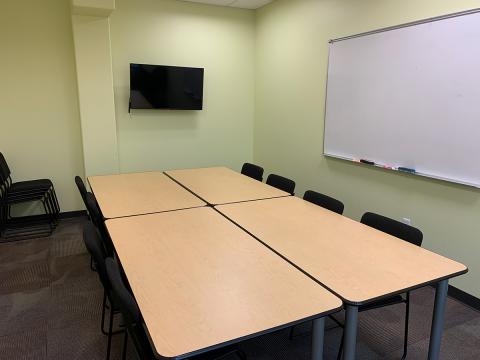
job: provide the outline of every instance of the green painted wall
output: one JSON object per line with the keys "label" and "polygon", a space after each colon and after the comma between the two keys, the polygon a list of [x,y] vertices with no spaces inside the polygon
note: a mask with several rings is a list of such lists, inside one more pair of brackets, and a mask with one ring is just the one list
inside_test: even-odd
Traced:
{"label": "green painted wall", "polygon": [[81,139],[70,12],[69,2],[64,0],[24,0],[20,1],[3,1],[0,13],[0,43],[2,47],[0,58],[0,150],[6,157],[13,173],[14,181],[47,177],[54,181],[62,211],[79,210],[82,206],[81,198],[75,188],[74,175],[83,175],[83,165]]}
{"label": "green painted wall", "polygon": [[[254,85],[255,13],[251,11],[171,0],[118,0],[110,19],[115,99],[120,167],[120,172],[218,165],[225,165],[238,169],[244,161],[253,160]],[[128,114],[129,84],[129,63],[141,63],[201,67],[205,67],[204,98],[204,111],[157,110],[134,110]]]}
{"label": "green painted wall", "polygon": [[345,202],[347,216],[357,219],[367,210],[378,212],[397,219],[408,216],[425,234],[424,246],[468,265],[471,273],[450,282],[455,286],[476,296],[480,297],[480,263],[477,258],[480,253],[480,191],[463,186],[368,168],[338,160],[328,159],[323,156],[324,103],[329,39],[477,7],[479,1],[423,0],[278,0],[257,11],[256,74],[256,116],[254,136],[254,161],[265,166],[267,172],[277,172],[297,180],[297,192],[300,196],[307,189],[313,189],[331,195]]}
{"label": "green painted wall", "polygon": [[[118,173],[119,169],[116,123],[113,84],[112,59],[111,55],[109,18],[105,16],[94,16],[73,14],[72,19],[73,37],[75,49],[75,58],[77,77],[80,117],[82,136],[85,176],[113,174]],[[94,13],[99,12],[95,8]]]}

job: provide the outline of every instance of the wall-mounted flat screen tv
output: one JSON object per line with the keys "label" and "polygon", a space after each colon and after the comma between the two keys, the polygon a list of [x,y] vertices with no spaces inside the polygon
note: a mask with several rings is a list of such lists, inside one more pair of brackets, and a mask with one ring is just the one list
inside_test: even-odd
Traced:
{"label": "wall-mounted flat screen tv", "polygon": [[191,110],[201,110],[203,107],[203,90],[204,68],[197,68],[157,65],[136,64],[130,64],[130,109],[168,109]]}

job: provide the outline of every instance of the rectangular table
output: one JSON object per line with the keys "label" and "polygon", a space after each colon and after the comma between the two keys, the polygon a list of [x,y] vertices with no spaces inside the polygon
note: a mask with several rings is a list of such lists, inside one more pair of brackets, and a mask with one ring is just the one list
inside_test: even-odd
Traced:
{"label": "rectangular table", "polygon": [[146,172],[142,173],[135,173],[88,177],[88,181],[95,196],[105,219],[168,211],[205,206],[207,204],[173,181],[164,174],[160,172]]}
{"label": "rectangular table", "polygon": [[427,285],[437,283],[436,297],[429,352],[429,359],[438,359],[443,325],[444,310],[449,278],[465,273],[467,269],[464,265],[332,212],[295,197],[275,199],[217,206],[216,209],[250,233],[280,255],[317,280],[344,300],[346,308],[344,359],[355,359],[355,351],[358,307],[366,303]]}
{"label": "rectangular table", "polygon": [[191,191],[209,204],[214,205],[254,200],[290,196],[288,193],[256,180],[225,167],[212,167],[208,168],[202,168],[164,171],[167,175]]}
{"label": "rectangular table", "polygon": [[275,254],[259,242],[211,208],[199,208],[108,220],[106,225],[143,317],[155,350],[159,356],[181,359],[255,336],[281,329],[310,319],[314,320],[313,360],[322,359],[324,321],[323,316],[338,311],[342,305],[341,300]]}

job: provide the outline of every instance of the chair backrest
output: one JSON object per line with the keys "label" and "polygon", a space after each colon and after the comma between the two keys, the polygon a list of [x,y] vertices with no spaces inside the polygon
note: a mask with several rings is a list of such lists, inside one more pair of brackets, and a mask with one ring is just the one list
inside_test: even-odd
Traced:
{"label": "chair backrest", "polygon": [[270,174],[267,178],[266,184],[267,182],[267,184],[294,195],[295,183],[294,181],[279,175],[274,174]]}
{"label": "chair backrest", "polygon": [[86,194],[86,203],[87,211],[88,211],[95,226],[100,229],[102,227],[100,226],[103,222],[103,219],[99,208],[95,197],[92,193],[88,192]]}
{"label": "chair backrest", "polygon": [[341,201],[320,193],[310,190],[305,192],[303,199],[307,201],[329,210],[339,214],[343,214],[344,209],[344,205]]}
{"label": "chair backrest", "polygon": [[[4,176],[4,172],[0,164],[0,195],[3,195],[6,191],[8,188],[9,182],[8,184],[7,177]],[[2,157],[1,153],[0,152],[0,157]]]}
{"label": "chair backrest", "polygon": [[263,182],[263,177],[264,169],[261,167],[257,165],[249,163],[244,163],[242,167],[241,172],[242,174],[257,180],[261,182],[262,180]]}
{"label": "chair backrest", "polygon": [[155,359],[155,357],[147,336],[143,328],[140,310],[133,296],[127,288],[123,280],[121,271],[117,261],[113,258],[110,257],[105,260],[107,276],[111,287],[112,296],[115,298],[115,304],[119,309],[122,314],[124,322],[128,329],[140,359]]}
{"label": "chair backrest", "polygon": [[117,304],[123,316],[127,326],[130,326],[138,323],[140,319],[140,312],[137,304],[131,293],[128,290],[123,281],[119,266],[116,260],[110,257],[105,259],[106,272],[110,283],[112,292],[118,303]]}
{"label": "chair backrest", "polygon": [[106,257],[107,259],[107,253],[100,235],[96,227],[89,221],[89,222],[85,224],[83,231],[83,239],[86,247],[89,253],[92,257],[95,263],[97,272],[104,288],[108,290],[110,286],[106,271],[105,262]]}
{"label": "chair backrest", "polygon": [[3,153],[0,152],[0,180],[3,185],[7,187],[11,185],[11,172],[9,168]]}
{"label": "chair backrest", "polygon": [[75,182],[82,198],[85,205],[87,207],[86,201],[86,197],[87,191],[84,183],[81,177],[79,176],[75,176]]}
{"label": "chair backrest", "polygon": [[86,197],[86,204],[87,210],[93,223],[96,227],[99,232],[104,245],[108,256],[112,256],[114,252],[113,249],[113,245],[107,230],[99,207],[95,197],[91,192],[87,192]]}
{"label": "chair backrest", "polygon": [[418,229],[414,227],[395,220],[384,216],[369,212],[366,212],[361,219],[361,223],[369,226],[386,233],[418,246],[421,246],[423,240],[423,236],[422,232]]}

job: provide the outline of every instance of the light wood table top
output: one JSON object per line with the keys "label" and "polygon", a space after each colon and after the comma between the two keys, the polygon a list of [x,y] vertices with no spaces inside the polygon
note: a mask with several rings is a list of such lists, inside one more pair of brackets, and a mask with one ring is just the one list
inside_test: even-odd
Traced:
{"label": "light wood table top", "polygon": [[106,219],[152,213],[204,206],[207,204],[170,179],[164,174],[160,172],[146,172],[144,173],[136,173],[100,176],[92,176],[88,177],[88,181],[100,207],[103,215]]}
{"label": "light wood table top", "polygon": [[279,197],[290,196],[288,193],[224,167],[211,167],[207,168],[187,169],[166,171],[165,173],[174,179],[201,198],[212,205],[222,204],[262,199]]}
{"label": "light wood table top", "polygon": [[290,197],[253,202],[223,205],[215,208],[284,257],[330,289],[348,303],[356,305],[393,294],[465,273],[467,269],[464,265],[404,241],[295,197]]}
{"label": "light wood table top", "polygon": [[227,342],[265,332],[310,318],[316,318],[339,309],[342,305],[341,300],[289,264],[213,209],[205,207],[193,209],[117,219],[107,220],[106,225],[144,319],[154,346],[159,355],[167,357],[181,356]]}

